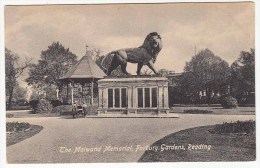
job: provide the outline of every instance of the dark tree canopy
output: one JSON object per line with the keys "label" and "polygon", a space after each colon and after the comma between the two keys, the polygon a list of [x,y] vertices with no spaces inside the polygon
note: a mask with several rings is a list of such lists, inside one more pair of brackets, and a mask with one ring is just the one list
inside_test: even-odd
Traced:
{"label": "dark tree canopy", "polygon": [[[231,65],[231,94],[238,99],[241,104],[242,99],[246,99],[243,101],[248,101],[246,100],[249,95],[250,94],[255,92],[255,50],[251,48],[251,52],[241,51],[239,58]],[[254,94],[251,96],[254,97]]]}
{"label": "dark tree canopy", "polygon": [[209,103],[212,95],[212,94],[216,93],[220,93],[227,92],[226,87],[228,84],[230,76],[230,69],[228,63],[217,56],[211,51],[209,49],[205,49],[201,51],[191,59],[191,61],[186,63],[186,65],[184,69],[184,73],[182,83],[183,88],[185,88],[186,92],[191,94],[192,95],[198,96],[200,90],[201,91],[206,91],[206,95]]}
{"label": "dark tree canopy", "polygon": [[37,64],[32,64],[29,70],[29,77],[25,81],[29,84],[27,85],[32,85],[37,87],[41,87],[45,85],[54,85],[58,87],[59,83],[58,79],[64,75],[69,69],[71,67],[77,62],[77,56],[70,51],[69,48],[64,48],[64,46],[58,42],[53,42],[50,46],[49,45],[47,50],[41,52],[40,61],[39,59]]}

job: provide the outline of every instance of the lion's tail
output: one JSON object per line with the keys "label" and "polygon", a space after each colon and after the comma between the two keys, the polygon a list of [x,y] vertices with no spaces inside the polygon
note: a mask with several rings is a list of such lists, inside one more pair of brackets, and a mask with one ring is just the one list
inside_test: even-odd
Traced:
{"label": "lion's tail", "polygon": [[101,65],[103,69],[107,72],[109,67],[110,67],[110,65],[115,54],[115,51],[113,51],[105,55],[101,62]]}

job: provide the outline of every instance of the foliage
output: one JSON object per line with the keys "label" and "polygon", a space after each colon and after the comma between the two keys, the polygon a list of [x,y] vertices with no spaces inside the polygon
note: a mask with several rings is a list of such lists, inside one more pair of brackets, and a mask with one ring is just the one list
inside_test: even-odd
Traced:
{"label": "foliage", "polygon": [[241,52],[239,57],[231,66],[231,94],[238,99],[239,103],[243,103],[243,104],[247,103],[254,104],[255,102],[255,50],[253,49],[252,48],[250,52],[243,51]]}
{"label": "foliage", "polygon": [[11,109],[12,105],[12,101],[15,87],[18,86],[17,79],[24,71],[30,64],[30,61],[32,60],[28,60],[26,57],[26,60],[24,64],[21,64],[19,60],[19,56],[16,54],[15,54],[10,50],[6,48],[5,49],[5,79],[6,95],[8,100],[8,104],[7,109]]}
{"label": "foliage", "polygon": [[55,107],[62,105],[62,102],[61,101],[56,99],[52,99],[51,102],[52,106]]}
{"label": "foliage", "polygon": [[182,88],[179,86],[170,86],[168,87],[169,95],[169,104],[170,106],[174,106],[174,104],[181,104],[188,103],[190,102],[186,99],[188,98],[184,96],[183,93]]}
{"label": "foliage", "polygon": [[34,88],[32,89],[32,93],[30,97],[30,100],[36,99],[40,100],[38,99],[46,99],[50,101],[53,99],[56,99],[56,91],[57,87],[56,86],[44,85],[40,86],[42,87]]}
{"label": "foliage", "polygon": [[223,96],[221,99],[221,104],[223,108],[229,108],[229,109],[233,108],[237,108],[238,104],[237,100],[233,97],[231,96]]}
{"label": "foliage", "polygon": [[30,100],[29,103],[30,107],[32,108],[34,112],[36,112],[37,104],[38,106],[39,100],[37,99],[32,99],[34,100]]}
{"label": "foliage", "polygon": [[29,105],[27,100],[25,99],[18,99],[16,103],[16,105],[21,106],[28,106]]}
{"label": "foliage", "polygon": [[14,89],[13,98],[14,99],[17,101],[21,100],[25,100],[26,99],[26,95],[27,91],[26,89],[18,85],[16,85]]}
{"label": "foliage", "polygon": [[15,132],[24,131],[30,128],[30,124],[29,123],[21,122],[22,123],[16,122],[7,122],[6,125],[6,131],[9,132]]}
{"label": "foliage", "polygon": [[229,123],[225,122],[223,124],[219,124],[215,126],[213,130],[210,131],[213,133],[222,134],[239,133],[247,133],[247,134],[255,131],[255,121],[251,120],[247,121],[239,121],[232,123],[233,122]]}
{"label": "foliage", "polygon": [[86,114],[89,115],[97,115],[98,106],[93,105],[89,105],[84,109],[86,110]]}
{"label": "foliage", "polygon": [[181,82],[181,85],[184,91],[184,94],[195,101],[199,99],[199,92],[205,90],[206,94],[207,102],[211,103],[212,94],[213,95],[219,93],[223,94],[227,93],[227,87],[229,82],[230,74],[230,69],[228,63],[217,56],[211,51],[208,49],[206,49],[201,51],[191,59],[191,61],[186,63],[184,70],[185,71]]}
{"label": "foliage", "polygon": [[43,99],[39,100],[39,103],[37,104],[36,113],[48,113],[52,111],[53,107],[50,102],[51,101],[49,101],[45,99]]}
{"label": "foliage", "polygon": [[35,90],[32,90],[32,92],[29,99],[29,103],[31,100],[39,100],[41,97],[41,95],[39,94],[40,93]]}
{"label": "foliage", "polygon": [[53,42],[52,45],[48,46],[47,50],[41,52],[41,54],[40,59],[37,64],[32,64],[30,67],[29,72],[29,76],[26,80],[27,83],[34,86],[39,87],[46,85],[50,85],[59,86],[59,82],[58,79],[64,75],[69,69],[71,67],[77,62],[77,56],[71,52],[70,52],[69,48],[64,48],[64,46],[58,42]]}
{"label": "foliage", "polygon": [[59,113],[61,115],[70,114],[72,112],[73,106],[71,105],[62,105],[55,107],[52,109],[52,113]]}
{"label": "foliage", "polygon": [[32,93],[30,97],[30,100],[35,99],[46,99],[50,101],[53,99],[56,99],[56,91],[57,87],[56,86],[44,85],[40,86],[42,87],[34,88],[32,91]]}

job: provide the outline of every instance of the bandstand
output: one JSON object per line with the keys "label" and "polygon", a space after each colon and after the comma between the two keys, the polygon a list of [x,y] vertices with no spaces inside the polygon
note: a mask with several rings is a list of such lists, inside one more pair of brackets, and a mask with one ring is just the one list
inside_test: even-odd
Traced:
{"label": "bandstand", "polygon": [[106,75],[98,66],[92,59],[92,57],[90,51],[87,51],[85,56],[82,57],[64,76],[59,79],[62,85],[60,95],[60,99],[61,99],[63,103],[68,104],[75,104],[73,103],[80,104],[97,105],[98,103],[98,90],[97,81],[100,79],[104,78]]}

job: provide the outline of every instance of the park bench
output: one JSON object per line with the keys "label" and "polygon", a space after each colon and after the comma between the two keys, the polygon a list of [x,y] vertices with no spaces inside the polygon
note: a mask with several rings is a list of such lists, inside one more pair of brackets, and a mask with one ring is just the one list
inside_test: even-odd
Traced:
{"label": "park bench", "polygon": [[82,104],[84,105],[73,104],[72,112],[73,118],[79,118],[80,114],[83,118],[86,116],[86,105]]}

